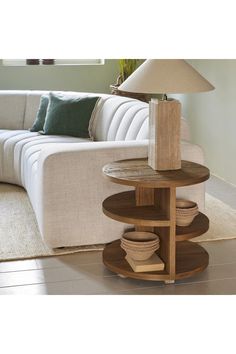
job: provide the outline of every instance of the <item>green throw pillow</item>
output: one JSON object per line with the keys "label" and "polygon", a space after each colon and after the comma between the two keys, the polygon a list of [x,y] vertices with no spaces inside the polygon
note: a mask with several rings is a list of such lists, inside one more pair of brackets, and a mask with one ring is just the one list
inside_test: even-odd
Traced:
{"label": "green throw pillow", "polygon": [[100,97],[91,97],[73,98],[64,96],[59,94],[49,93],[49,103],[46,116],[45,123],[43,129],[43,134],[50,135],[64,135],[85,138],[90,138],[89,129],[89,122],[96,103]]}
{"label": "green throw pillow", "polygon": [[47,95],[42,95],[40,101],[39,108],[37,112],[35,121],[31,129],[29,130],[32,132],[38,132],[43,130],[43,126],[44,126],[47,109],[49,101],[49,96]]}

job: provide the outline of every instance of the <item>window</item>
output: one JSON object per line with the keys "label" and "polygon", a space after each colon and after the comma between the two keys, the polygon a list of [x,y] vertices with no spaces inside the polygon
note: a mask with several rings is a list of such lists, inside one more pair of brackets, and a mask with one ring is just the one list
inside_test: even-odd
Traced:
{"label": "window", "polygon": [[104,60],[102,59],[2,59],[0,64],[7,66],[26,66],[31,65],[29,66],[36,65],[71,65],[99,65],[104,64]]}

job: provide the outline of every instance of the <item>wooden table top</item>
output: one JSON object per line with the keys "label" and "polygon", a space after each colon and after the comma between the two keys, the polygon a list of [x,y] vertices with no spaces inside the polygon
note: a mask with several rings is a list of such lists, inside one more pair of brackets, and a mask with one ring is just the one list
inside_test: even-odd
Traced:
{"label": "wooden table top", "polygon": [[137,187],[156,188],[178,187],[196,184],[206,181],[210,177],[209,169],[202,165],[192,162],[182,160],[181,169],[168,171],[155,171],[149,166],[146,158],[142,158],[140,159],[133,159],[116,161],[106,165],[103,168],[103,172],[105,176],[115,183]]}

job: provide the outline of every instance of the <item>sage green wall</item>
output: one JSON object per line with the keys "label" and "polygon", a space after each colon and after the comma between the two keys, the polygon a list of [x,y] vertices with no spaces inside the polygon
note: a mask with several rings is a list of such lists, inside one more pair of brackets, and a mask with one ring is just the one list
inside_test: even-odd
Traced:
{"label": "sage green wall", "polygon": [[117,79],[119,69],[117,60],[105,60],[105,65],[91,65],[69,66],[20,66],[16,67],[8,66],[0,66],[0,90],[9,89],[20,89],[51,90],[66,90],[92,92],[109,93],[109,85],[116,82],[116,77]]}
{"label": "sage green wall", "polygon": [[208,165],[212,173],[233,184],[236,185],[236,60],[223,60],[215,59],[211,60],[187,60],[194,67],[215,86],[215,90],[210,92],[185,95],[177,95],[182,103],[183,116],[187,118],[190,123],[193,141],[203,147],[206,157],[206,165]]}

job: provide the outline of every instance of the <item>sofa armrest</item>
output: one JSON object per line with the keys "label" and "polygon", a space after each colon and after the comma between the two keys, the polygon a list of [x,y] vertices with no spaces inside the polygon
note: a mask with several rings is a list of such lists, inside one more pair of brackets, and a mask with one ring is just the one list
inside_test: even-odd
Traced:
{"label": "sofa armrest", "polygon": [[[139,141],[116,142],[94,142],[74,144],[55,144],[41,152],[38,162],[36,190],[37,200],[37,209],[36,216],[41,234],[46,244],[52,248],[64,246],[68,246],[92,244],[101,243],[106,243],[114,233],[114,239],[118,238],[113,229],[113,221],[102,214],[102,200],[112,194],[127,190],[125,186],[115,185],[103,177],[102,168],[105,164],[115,160],[138,157],[143,157],[147,156],[147,141],[137,142]],[[118,228],[124,227],[117,223]],[[107,231],[105,234],[104,227]]]}
{"label": "sofa armrest", "polygon": [[[76,197],[76,201],[79,196],[82,201],[86,201],[88,196],[91,197],[97,195],[104,194],[105,189],[113,184],[104,178],[102,171],[103,166],[113,161],[125,159],[147,157],[148,141],[143,141],[122,141],[100,142],[95,142],[72,144],[55,144],[41,152],[38,162],[38,182],[41,189],[40,198],[46,199],[48,195],[52,199],[54,198],[60,200],[68,199],[68,203]],[[109,191],[105,194],[109,195]]]}
{"label": "sofa armrest", "polygon": [[[136,141],[113,141],[80,143],[76,144],[66,143],[62,143],[54,144],[41,152],[39,160],[39,170],[43,172],[49,163],[50,166],[50,173],[52,168],[52,163],[57,165],[55,167],[61,168],[61,164],[64,160],[66,166],[70,169],[76,168],[77,169],[82,167],[80,166],[86,166],[85,172],[93,170],[95,165],[100,164],[104,165],[107,163],[118,160],[132,158],[140,158],[147,157],[148,153],[148,140],[142,140]],[[199,145],[193,144],[183,140],[181,143],[181,155],[183,160],[187,160],[199,163],[204,163],[204,154],[202,149]],[[70,159],[73,159],[73,162],[79,162],[79,164],[74,166],[72,165]],[[69,173],[69,170],[65,171]]]}

